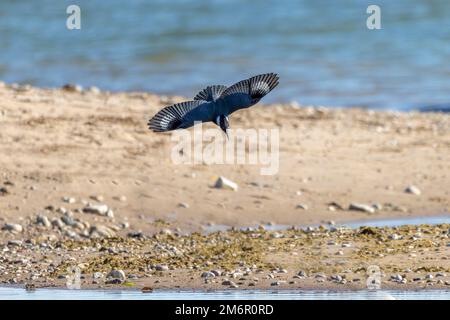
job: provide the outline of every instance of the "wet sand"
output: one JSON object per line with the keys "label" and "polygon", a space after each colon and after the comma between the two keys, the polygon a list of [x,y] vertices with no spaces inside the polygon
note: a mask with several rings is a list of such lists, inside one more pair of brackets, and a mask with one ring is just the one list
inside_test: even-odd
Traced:
{"label": "wet sand", "polygon": [[[258,246],[245,249],[239,258],[250,258],[240,267],[236,258],[231,265],[220,265],[230,257],[219,257],[205,268],[201,252],[188,253],[186,262],[180,258],[179,266],[168,264],[173,271],[156,271],[149,267],[153,258],[158,265],[166,261],[157,254],[170,250],[171,240],[188,248],[195,240],[190,232],[203,231],[206,225],[224,224],[236,227],[269,223],[296,225],[387,218],[442,215],[448,214],[450,206],[450,115],[437,113],[367,111],[360,109],[335,109],[290,105],[259,105],[231,116],[231,128],[278,128],[280,133],[280,167],[278,175],[262,176],[258,165],[178,165],[171,163],[170,152],[174,145],[169,134],[151,133],[146,126],[148,119],[164,106],[183,100],[183,97],[167,97],[144,93],[112,93],[94,90],[83,91],[0,85],[0,224],[6,228],[0,232],[1,258],[7,269],[0,277],[4,284],[62,285],[66,279],[61,279],[68,262],[86,267],[86,286],[103,286],[105,282],[92,283],[93,272],[107,272],[115,268],[123,269],[127,275],[136,273],[137,279],[127,279],[133,286],[222,288],[223,276],[205,281],[200,272],[220,267],[232,272],[239,268],[250,268],[251,275],[241,277],[258,277],[255,287],[267,288],[278,279],[282,282],[276,287],[364,287],[363,270],[370,263],[378,264],[388,276],[402,274],[409,278],[404,284],[386,280],[386,286],[424,286],[431,279],[435,286],[445,286],[446,276],[440,284],[436,273],[449,271],[448,225],[424,227],[428,243],[404,247],[403,240],[388,240],[389,234],[399,233],[393,229],[386,230],[379,245],[393,247],[394,251],[372,248],[374,240],[356,237],[353,242],[357,247],[343,248],[344,267],[351,269],[352,278],[359,277],[361,282],[347,281],[343,284],[327,279],[334,274],[343,275],[346,269],[335,266],[339,260],[330,249],[341,246],[342,238],[330,238],[338,243],[333,248],[301,234],[291,243],[282,241],[273,253],[268,249],[279,240],[265,231]],[[217,176],[225,176],[239,185],[238,192],[212,188]],[[75,242],[110,260],[98,264],[81,249],[75,252],[68,244]],[[422,277],[433,272],[433,277],[417,285],[403,270],[412,269],[411,277],[423,269]],[[227,276],[239,288],[248,286],[248,281]],[[249,239],[247,233],[225,233],[224,237]],[[351,203],[365,204],[366,211],[349,210]],[[104,204],[108,210],[85,210],[89,205]],[[324,282],[318,282],[315,275],[323,268],[326,275]],[[404,192],[409,185],[417,186],[421,194]],[[309,277],[295,280],[294,275],[304,269]],[[161,243],[155,244],[151,237],[161,232]],[[217,253],[225,248],[217,245],[207,249]],[[329,268],[322,263],[326,256],[332,257]],[[135,253],[123,252],[134,245],[138,246]],[[196,264],[191,259],[199,259],[197,269],[188,269]],[[274,268],[286,269],[287,273],[277,273]],[[259,267],[263,269],[261,276],[255,275]],[[283,230],[288,240],[293,235]],[[370,256],[372,251],[385,256]],[[275,278],[264,279],[270,272]],[[359,267],[361,275],[353,275]],[[214,239],[200,238],[208,243]],[[35,270],[47,270],[34,275]],[[330,240],[320,236],[318,241]],[[294,248],[298,256],[292,255]]]}

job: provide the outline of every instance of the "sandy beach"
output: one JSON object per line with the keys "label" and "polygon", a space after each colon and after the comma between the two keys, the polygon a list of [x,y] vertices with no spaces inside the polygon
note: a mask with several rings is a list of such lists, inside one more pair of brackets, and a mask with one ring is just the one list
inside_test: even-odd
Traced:
{"label": "sandy beach", "polygon": [[[173,144],[170,134],[157,134],[148,130],[146,123],[159,109],[187,98],[162,96],[142,92],[112,93],[95,89],[83,90],[73,87],[62,89],[44,89],[27,86],[12,86],[1,83],[0,88],[0,213],[1,281],[5,284],[48,286],[64,286],[67,266],[78,265],[84,272],[83,285],[89,287],[110,286],[200,288],[245,287],[364,288],[366,267],[372,264],[379,265],[385,275],[383,286],[411,288],[448,286],[450,269],[449,225],[375,229],[331,230],[332,225],[351,221],[448,215],[450,219],[450,114],[435,113],[375,111],[291,105],[259,105],[232,115],[230,122],[232,128],[278,128],[280,137],[280,165],[278,175],[262,176],[258,165],[178,165],[171,162],[170,154]],[[327,229],[270,231],[258,229],[247,232],[204,233],[207,228],[224,225],[238,227],[255,226],[267,224],[298,225],[325,224]],[[238,191],[218,189],[212,186],[219,175],[238,183]],[[122,269],[128,278],[107,285],[103,279],[113,269]],[[200,276],[211,270],[220,270],[221,276]],[[325,274],[324,281],[318,281],[320,272]],[[306,276],[297,276],[303,270]]]}

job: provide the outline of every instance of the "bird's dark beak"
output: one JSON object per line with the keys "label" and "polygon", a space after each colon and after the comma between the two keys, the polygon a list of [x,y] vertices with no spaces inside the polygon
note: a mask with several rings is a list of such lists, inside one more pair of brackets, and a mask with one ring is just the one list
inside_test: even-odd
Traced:
{"label": "bird's dark beak", "polygon": [[229,140],[229,137],[227,129],[224,130],[228,140]]}

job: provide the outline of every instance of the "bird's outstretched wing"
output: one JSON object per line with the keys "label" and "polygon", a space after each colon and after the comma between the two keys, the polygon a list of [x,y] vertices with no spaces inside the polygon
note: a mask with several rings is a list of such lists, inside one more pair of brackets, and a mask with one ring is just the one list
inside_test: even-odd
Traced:
{"label": "bird's outstretched wing", "polygon": [[229,87],[221,94],[221,98],[231,95],[236,94],[244,95],[248,95],[251,100],[258,100],[266,95],[278,85],[279,78],[277,74],[273,73],[268,73],[255,76],[245,80],[240,81]]}
{"label": "bird's outstretched wing", "polygon": [[164,108],[157,113],[154,117],[149,120],[148,125],[150,129],[156,132],[161,132],[174,130],[180,128],[183,123],[183,117],[189,112],[206,102],[202,100],[196,100],[194,101],[188,101],[175,104]]}
{"label": "bird's outstretched wing", "polygon": [[223,85],[213,85],[207,87],[199,92],[194,98],[194,100],[214,101],[218,99],[221,95],[227,88],[227,86]]}

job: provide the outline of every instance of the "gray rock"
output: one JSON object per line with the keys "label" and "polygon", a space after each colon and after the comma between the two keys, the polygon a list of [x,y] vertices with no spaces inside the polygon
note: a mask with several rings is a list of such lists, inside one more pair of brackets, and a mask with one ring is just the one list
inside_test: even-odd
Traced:
{"label": "gray rock", "polygon": [[341,282],[343,280],[342,276],[338,275],[333,275],[329,278],[332,278],[330,279],[336,282]]}
{"label": "gray rock", "polygon": [[36,219],[36,223],[45,227],[48,228],[51,226],[51,223],[47,216],[43,215],[38,215]]}
{"label": "gray rock", "polygon": [[221,276],[222,272],[219,270],[211,270],[212,273],[216,276]]}
{"label": "gray rock", "polygon": [[307,275],[305,271],[301,270],[297,273],[298,276],[302,278],[307,277]]}
{"label": "gray rock", "polygon": [[57,218],[56,218],[52,220],[52,225],[55,226],[60,229],[63,229],[65,224],[63,223],[61,219]]}
{"label": "gray rock", "polygon": [[111,278],[113,279],[109,279],[105,281],[105,284],[121,284],[125,281],[117,278]]}
{"label": "gray rock", "polygon": [[78,234],[75,232],[71,230],[66,230],[64,233],[64,235],[70,238],[74,239],[78,238]]}
{"label": "gray rock", "polygon": [[159,264],[155,266],[155,270],[158,271],[168,271],[169,269],[170,268],[166,265],[161,265]]}
{"label": "gray rock", "polygon": [[308,206],[305,204],[298,204],[296,207],[296,209],[308,210]]}
{"label": "gray rock", "polygon": [[233,281],[229,280],[224,280],[222,283],[222,285],[229,286],[236,286],[236,285]]}
{"label": "gray rock", "polygon": [[110,279],[119,279],[123,281],[126,279],[125,271],[117,269],[113,269],[108,273],[106,277]]}
{"label": "gray rock", "polygon": [[395,275],[392,275],[391,277],[391,281],[397,282],[401,282],[403,279],[403,277],[399,274]]}
{"label": "gray rock", "polygon": [[203,272],[201,275],[202,278],[214,278],[215,276],[215,274],[211,272]]}
{"label": "gray rock", "polygon": [[279,280],[281,281],[276,281],[271,283],[271,286],[278,286],[286,283],[286,281],[285,281]]}
{"label": "gray rock", "polygon": [[73,218],[67,215],[65,215],[61,217],[61,219],[65,224],[69,226],[73,226],[75,222]]}

